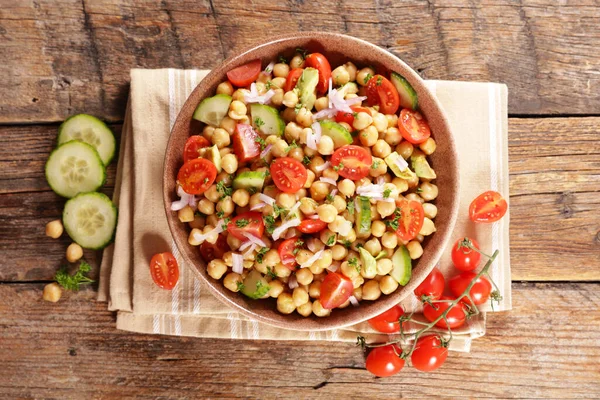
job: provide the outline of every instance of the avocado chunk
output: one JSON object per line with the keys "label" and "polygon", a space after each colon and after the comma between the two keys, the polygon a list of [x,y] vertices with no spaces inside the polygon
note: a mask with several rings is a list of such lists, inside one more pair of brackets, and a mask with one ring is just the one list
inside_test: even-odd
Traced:
{"label": "avocado chunk", "polygon": [[223,119],[228,113],[230,104],[232,101],[232,97],[224,94],[217,94],[217,95],[204,99],[198,106],[193,114],[193,118],[212,126],[218,127]]}
{"label": "avocado chunk", "polygon": [[415,150],[411,156],[411,161],[412,167],[418,177],[421,178],[431,180],[436,179],[436,175],[434,170],[430,166],[426,158],[425,154],[417,150]]}
{"label": "avocado chunk", "polygon": [[361,262],[363,267],[363,271],[364,277],[370,278],[374,278],[377,274],[376,264],[376,260],[367,250],[360,246],[359,251]]}
{"label": "avocado chunk", "polygon": [[207,149],[204,155],[204,159],[205,158],[213,163],[217,169],[218,174],[222,171],[221,162],[221,158],[219,150],[217,146],[218,145],[213,145],[213,146]]}
{"label": "avocado chunk", "polygon": [[304,107],[308,110],[312,110],[313,107],[316,100],[316,95],[315,91],[319,80],[318,70],[314,68],[309,67],[304,69],[300,78],[297,83],[295,88],[298,92],[299,96],[299,100],[303,107]]}
{"label": "avocado chunk", "polygon": [[358,196],[356,199],[358,203],[358,206],[356,210],[356,225],[358,235],[363,235],[370,234],[371,228],[371,208],[370,202],[368,198],[363,196]]}
{"label": "avocado chunk", "polygon": [[334,143],[334,148],[338,148],[352,143],[353,141],[352,135],[350,133],[345,127],[340,124],[333,121],[323,120],[318,122],[321,126],[322,134],[331,137]]}
{"label": "avocado chunk", "polygon": [[392,256],[392,260],[393,268],[390,274],[400,285],[405,286],[409,281],[411,277],[412,273],[412,262],[408,251],[406,247],[401,245]]}
{"label": "avocado chunk", "polygon": [[285,128],[285,123],[279,114],[278,110],[270,106],[256,103],[250,104],[252,122],[259,132],[266,135],[273,135],[282,136]]}
{"label": "avocado chunk", "polygon": [[233,183],[233,189],[250,189],[261,190],[264,184],[265,176],[264,172],[256,171],[246,171],[239,174],[234,178]]}
{"label": "avocado chunk", "polygon": [[398,164],[397,160],[401,158],[401,157],[397,152],[393,152],[384,159],[384,160],[388,166],[394,173],[398,177],[409,181],[415,179],[416,175],[410,168],[406,167],[403,171]]}
{"label": "avocado chunk", "polygon": [[243,282],[243,285],[241,289],[241,293],[252,299],[259,299],[266,295],[270,289],[268,283],[261,273],[256,270],[252,270],[246,277]]}

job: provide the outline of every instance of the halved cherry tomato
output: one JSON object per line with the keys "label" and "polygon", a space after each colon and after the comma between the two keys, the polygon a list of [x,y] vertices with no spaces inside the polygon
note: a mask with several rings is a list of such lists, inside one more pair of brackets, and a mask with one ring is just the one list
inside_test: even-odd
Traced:
{"label": "halved cherry tomato", "polygon": [[230,82],[234,85],[238,87],[245,87],[256,81],[261,71],[261,60],[257,59],[239,67],[233,69],[227,72],[227,76]]}
{"label": "halved cherry tomato", "polygon": [[299,161],[290,157],[281,157],[283,158],[278,158],[270,165],[270,172],[273,180],[278,189],[286,193],[294,193],[304,186],[308,175],[305,166]]}
{"label": "halved cherry tomato", "polygon": [[294,270],[297,263],[295,258],[294,249],[299,248],[298,244],[299,238],[297,237],[293,237],[283,241],[278,247],[278,251],[282,264],[291,270]]}
{"label": "halved cherry tomato", "polygon": [[[441,328],[446,328],[450,327],[452,329],[460,327],[465,323],[466,318],[465,305],[459,301],[447,314],[446,317],[448,321],[448,325],[442,317],[435,325]],[[435,320],[441,315],[450,307],[450,303],[446,302],[434,302],[433,305],[428,303],[424,304],[423,313],[427,320],[431,322]],[[454,298],[447,296],[443,296],[438,300],[454,300]]]}
{"label": "halved cherry tomato", "polygon": [[473,200],[469,208],[469,217],[474,222],[478,222],[491,223],[500,220],[506,213],[508,206],[506,201],[500,193],[493,191],[488,191],[483,193]]}
{"label": "halved cherry tomato", "polygon": [[400,106],[400,98],[397,90],[393,84],[386,78],[381,75],[374,75],[368,82],[366,86],[367,96],[367,101],[370,106],[379,105],[379,112],[386,114],[395,114]]}
{"label": "halved cherry tomato", "polygon": [[323,230],[327,227],[327,223],[319,219],[304,219],[297,228],[301,232],[307,234],[319,232]]}
{"label": "halved cherry tomato", "polygon": [[411,201],[403,199],[396,202],[397,207],[400,209],[400,216],[398,222],[398,228],[395,232],[402,241],[409,241],[413,239],[417,236],[423,225],[424,221],[424,211],[420,202],[416,201]]}
{"label": "halved cherry tomato", "polygon": [[217,240],[214,244],[205,241],[199,246],[199,250],[200,254],[204,261],[208,263],[214,259],[222,259],[223,255],[231,249],[227,243],[226,234],[220,234]]}
{"label": "halved cherry tomato", "polygon": [[343,275],[334,272],[330,272],[321,283],[319,300],[323,308],[328,309],[332,309],[338,307],[349,299],[353,292],[354,288],[352,281]]}
{"label": "halved cherry tomato", "polygon": [[352,145],[345,145],[334,152],[331,158],[331,163],[333,167],[339,167],[338,174],[346,178],[356,181],[366,177],[369,173],[372,163],[372,156],[367,150],[360,146]]}
{"label": "halved cherry tomato", "polygon": [[426,119],[418,112],[405,108],[400,113],[398,123],[399,130],[404,139],[413,144],[419,144],[424,142],[429,138],[431,134],[429,125]]}
{"label": "halved cherry tomato", "polygon": [[466,238],[458,239],[452,248],[451,256],[454,266],[458,269],[464,271],[471,271],[477,268],[481,258],[481,254],[476,251],[461,245],[459,249],[459,244],[465,240],[469,240],[474,248],[479,249],[479,245],[474,239]]}
{"label": "halved cherry tomato", "polygon": [[444,290],[445,283],[445,279],[443,275],[440,270],[436,266],[432,271],[419,286],[415,289],[414,293],[419,299],[423,296],[428,296],[430,299],[435,300],[439,299],[442,295]]}
{"label": "halved cherry tomato", "polygon": [[253,129],[251,125],[238,123],[234,133],[232,136],[233,140],[233,149],[239,163],[246,162],[260,155],[260,148],[256,140],[259,136],[257,132]]}
{"label": "halved cherry tomato", "polygon": [[194,135],[189,137],[185,144],[183,158],[185,163],[189,160],[199,158],[199,149],[211,146],[208,140],[202,136],[198,135]]}
{"label": "halved cherry tomato", "polygon": [[168,252],[155,254],[150,261],[150,270],[152,278],[156,285],[161,288],[170,290],[174,288],[179,278],[179,270],[177,261],[170,252]]}
{"label": "halved cherry tomato", "polygon": [[360,112],[364,112],[370,115],[371,115],[370,110],[367,108],[359,106],[352,106],[350,107],[353,111],[353,113],[347,113],[340,111],[337,113],[335,118],[338,123],[344,122],[349,124],[351,126],[353,125],[354,119],[354,114]]}
{"label": "halved cherry tomato", "polygon": [[389,344],[391,345],[373,348],[369,353],[366,359],[366,369],[374,375],[380,377],[386,377],[391,376],[399,372],[405,366],[405,360],[399,357],[403,350],[397,344]]}
{"label": "halved cherry tomato", "polygon": [[428,335],[418,339],[411,356],[411,360],[412,366],[418,370],[426,372],[434,371],[443,365],[448,355],[448,348],[444,346],[438,335]]}
{"label": "halved cherry tomato", "polygon": [[316,88],[319,94],[325,94],[328,90],[329,79],[331,78],[331,67],[329,62],[323,54],[317,53],[312,53],[306,57],[305,62],[305,66],[314,68],[318,70],[319,77],[319,81]]}
{"label": "halved cherry tomato", "polygon": [[399,305],[397,305],[377,316],[367,321],[371,327],[379,332],[386,333],[395,333],[400,331],[399,319],[404,313],[404,309]]}
{"label": "halved cherry tomato", "polygon": [[[469,292],[474,304],[477,305],[483,304],[488,301],[492,288],[491,282],[485,276],[480,276],[475,282]],[[451,292],[456,296],[461,295],[475,278],[476,274],[472,272],[462,272],[449,280],[448,285]],[[461,300],[467,304],[472,304],[466,296]]]}
{"label": "halved cherry tomato", "polygon": [[233,236],[243,241],[249,240],[244,234],[250,234],[258,238],[261,238],[264,232],[264,225],[261,212],[245,212],[234,217],[227,225],[227,231]]}
{"label": "halved cherry tomato", "polygon": [[286,82],[284,86],[284,91],[286,92],[290,91],[294,89],[303,72],[303,68],[293,68],[289,73],[286,79]]}
{"label": "halved cherry tomato", "polygon": [[211,162],[205,159],[197,158],[185,162],[178,172],[177,180],[181,184],[184,191],[189,194],[200,194],[206,191],[213,183],[217,174],[216,166]]}

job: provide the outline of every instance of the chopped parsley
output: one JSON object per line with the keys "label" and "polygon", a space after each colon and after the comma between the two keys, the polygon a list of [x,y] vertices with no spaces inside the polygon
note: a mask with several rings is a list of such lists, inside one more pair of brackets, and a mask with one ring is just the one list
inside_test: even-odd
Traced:
{"label": "chopped parsley", "polygon": [[230,187],[225,186],[224,181],[221,181],[217,183],[216,188],[219,193],[221,193],[221,199],[225,198],[232,195],[233,189]]}
{"label": "chopped parsley", "polygon": [[385,189],[383,192],[383,197],[385,198],[389,198],[389,197],[391,193],[391,189]]}
{"label": "chopped parsley", "polygon": [[309,156],[305,155],[302,160],[302,163],[307,166],[310,164],[311,160],[311,158]]}
{"label": "chopped parsley", "polygon": [[305,242],[299,239],[295,242],[294,246],[295,246],[292,252],[293,255],[295,256],[301,249],[304,243]]}
{"label": "chopped parsley", "polygon": [[264,247],[263,247],[257,252],[256,257],[256,261],[260,264],[262,264],[264,256],[269,249],[270,248]]}
{"label": "chopped parsley", "polygon": [[334,198],[334,197],[330,192],[328,195],[327,193],[326,200],[328,202],[333,202]]}
{"label": "chopped parsley", "polygon": [[267,273],[266,275],[272,279],[276,279],[278,276],[274,269],[274,267],[271,267],[267,266]]}
{"label": "chopped parsley", "polygon": [[346,208],[349,213],[350,214],[354,214],[355,210],[355,204],[353,200],[352,200],[347,203]]}
{"label": "chopped parsley", "polygon": [[303,60],[306,59],[308,51],[302,48],[298,47],[297,49],[296,47],[296,52],[301,56]]}
{"label": "chopped parsley", "polygon": [[284,57],[280,55],[278,58],[279,63],[287,64],[287,59]]}
{"label": "chopped parsley", "polygon": [[424,190],[420,187],[418,187],[415,192],[418,193],[422,193],[423,191]]}
{"label": "chopped parsley", "polygon": [[275,219],[277,217],[286,217],[288,213],[288,211],[286,208],[278,206],[277,204],[274,204],[273,207]]}
{"label": "chopped parsley", "polygon": [[333,166],[334,171],[340,171],[338,170],[343,169],[344,165],[344,164],[340,162],[337,166]]}
{"label": "chopped parsley", "polygon": [[393,219],[384,221],[384,223],[395,231],[398,230],[399,225],[399,221],[401,217],[401,210],[398,208],[396,208],[393,215]]}
{"label": "chopped parsley", "polygon": [[92,283],[95,281],[84,275],[91,271],[91,265],[82,260],[77,271],[73,276],[69,274],[66,267],[63,267],[57,271],[54,280],[65,289],[75,291],[79,290],[81,284],[87,284]]}
{"label": "chopped parsley", "polygon": [[356,118],[358,114],[358,112],[353,112],[352,115],[353,118]]}
{"label": "chopped parsley", "polygon": [[375,170],[378,169],[381,162],[380,160],[374,160],[372,164],[371,169]]}
{"label": "chopped parsley", "polygon": [[335,243],[336,239],[335,235],[330,236],[327,240],[326,245],[329,246],[333,246]]}
{"label": "chopped parsley", "polygon": [[267,81],[265,85],[265,89],[267,90],[271,89],[271,88],[273,85],[272,81],[270,80],[268,81]]}
{"label": "chopped parsley", "polygon": [[294,108],[295,113],[298,114],[299,112],[303,107],[302,103],[297,103]]}
{"label": "chopped parsley", "polygon": [[257,117],[254,121],[255,125],[260,128],[260,127],[264,125],[266,123],[259,117]]}
{"label": "chopped parsley", "polygon": [[240,219],[236,221],[235,220],[235,225],[240,228],[243,228],[247,226],[250,222],[249,220],[245,219]]}
{"label": "chopped parsley", "polygon": [[343,246],[347,248],[348,250],[351,247],[352,243],[348,240],[342,240],[341,242]]}
{"label": "chopped parsley", "polygon": [[[259,144],[261,150],[265,150],[264,149],[266,146],[266,142],[263,138],[259,137],[258,136],[255,140],[255,142]],[[259,118],[256,119],[259,120],[262,122],[263,121]],[[254,122],[257,124],[257,121]]]}
{"label": "chopped parsley", "polygon": [[365,84],[369,83],[368,82],[373,76],[372,74],[368,73],[365,77],[363,83]]}
{"label": "chopped parsley", "polygon": [[243,282],[238,281],[236,282],[238,291],[240,291],[244,289],[245,287],[243,283]]}
{"label": "chopped parsley", "polygon": [[196,218],[200,218],[205,216],[204,214],[196,210],[194,213],[194,217]]}
{"label": "chopped parsley", "polygon": [[271,215],[268,215],[263,217],[264,222],[267,233],[272,234],[275,228],[276,228],[275,223],[275,217]]}
{"label": "chopped parsley", "polygon": [[224,211],[217,211],[216,216],[219,218],[223,218],[224,216]]}
{"label": "chopped parsley", "polygon": [[294,140],[285,150],[286,153],[295,148],[298,148],[299,147],[295,140]]}
{"label": "chopped parsley", "polygon": [[361,267],[359,263],[358,264],[358,259],[355,257],[352,258],[348,260],[348,265],[354,267],[360,274],[361,268]]}
{"label": "chopped parsley", "polygon": [[377,79],[376,84],[377,86],[381,86],[383,79],[382,75],[381,77],[380,75]]}

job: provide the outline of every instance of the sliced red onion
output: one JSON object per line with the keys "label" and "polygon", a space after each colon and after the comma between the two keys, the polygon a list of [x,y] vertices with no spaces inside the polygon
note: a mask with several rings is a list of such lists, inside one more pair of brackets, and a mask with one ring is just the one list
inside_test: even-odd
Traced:
{"label": "sliced red onion", "polygon": [[310,267],[314,262],[320,258],[324,250],[323,248],[322,250],[321,250],[317,252],[304,263],[300,265],[300,268],[303,268]]}
{"label": "sliced red onion", "polygon": [[276,93],[273,89],[269,89],[265,94],[263,97],[262,101],[263,102],[259,101],[260,104],[269,104],[271,99],[275,94]]}
{"label": "sliced red onion", "polygon": [[238,274],[242,274],[243,272],[243,265],[244,257],[240,254],[236,253],[232,253],[232,263],[233,261],[232,271]]}
{"label": "sliced red onion", "polygon": [[316,167],[315,168],[316,171],[321,172],[325,170],[331,166],[331,165],[330,161],[326,161],[324,164]]}
{"label": "sliced red onion", "polygon": [[260,158],[265,158],[270,152],[272,148],[272,144],[269,144],[264,148],[260,154]]}
{"label": "sliced red onion", "polygon": [[283,222],[280,226],[275,229],[272,234],[273,240],[278,240],[285,231],[290,228],[298,226],[301,222],[299,218],[294,218],[294,219],[287,221]]}
{"label": "sliced red onion", "polygon": [[296,236],[297,234],[294,230],[288,229],[287,233],[286,231],[285,239],[289,239]]}
{"label": "sliced red onion", "polygon": [[321,177],[318,179],[323,182],[328,183],[334,186],[337,186],[337,181],[331,178]]}
{"label": "sliced red onion", "polygon": [[332,195],[330,196],[335,196],[338,192],[338,190],[337,189],[333,189],[330,194]]}
{"label": "sliced red onion", "polygon": [[185,192],[181,186],[177,186],[177,194],[180,198],[179,200],[172,202],[170,210],[174,211],[178,211],[182,209],[188,205],[192,205],[190,203],[194,202],[194,207],[192,208],[195,208],[195,196],[189,194]]}
{"label": "sliced red onion", "polygon": [[239,249],[240,251],[244,251],[246,249],[250,247],[255,244],[252,241],[248,240],[247,240],[240,245]]}
{"label": "sliced red onion", "polygon": [[339,269],[340,265],[338,262],[332,262],[332,264],[326,268],[328,270],[332,272],[336,272]]}
{"label": "sliced red onion", "polygon": [[315,122],[311,125],[312,131],[307,134],[306,143],[307,147],[308,147],[314,150],[317,150],[317,146],[320,140],[322,132],[321,129],[320,123],[316,122]]}
{"label": "sliced red onion", "polygon": [[[247,251],[243,253],[244,260],[245,259],[249,259],[252,254],[257,248],[258,246],[254,244],[251,243]],[[241,247],[240,248],[241,250]]]}
{"label": "sliced red onion", "polygon": [[365,96],[358,96],[360,97],[355,97],[350,99],[346,99],[345,101],[348,106],[354,105],[359,103],[363,103],[361,102],[367,99],[367,97]]}
{"label": "sliced red onion", "polygon": [[242,232],[242,235],[245,237],[251,242],[262,247],[267,247],[265,243],[259,238],[247,232]]}
{"label": "sliced red onion", "polygon": [[320,120],[326,118],[330,118],[334,117],[337,113],[339,111],[333,108],[326,108],[312,115],[313,121],[315,121]]}
{"label": "sliced red onion", "polygon": [[203,234],[195,233],[193,237],[197,242],[203,243],[210,235],[215,234],[219,234],[223,232],[224,230],[224,226],[222,225],[225,225],[223,220],[219,220],[216,227],[208,232]]}
{"label": "sliced red onion", "polygon": [[286,219],[290,219],[296,212],[299,208],[301,204],[298,200],[289,210],[287,215]]}
{"label": "sliced red onion", "polygon": [[385,181],[382,176],[378,176],[380,177],[377,177],[377,184],[380,185],[386,184],[385,183]]}
{"label": "sliced red onion", "polygon": [[319,219],[319,218],[318,214],[314,214],[309,216],[306,218],[313,219]]}
{"label": "sliced red onion", "polygon": [[397,157],[395,161],[401,171],[405,171],[408,167],[408,163],[407,162],[403,157],[399,156],[400,157]]}
{"label": "sliced red onion", "polygon": [[355,296],[354,297],[353,295],[349,297],[349,300],[352,305],[352,306],[356,307],[359,306],[359,303]]}
{"label": "sliced red onion", "polygon": [[268,75],[270,75],[273,70],[275,63],[276,62],[273,62],[269,63],[263,72]]}
{"label": "sliced red onion", "polygon": [[272,88],[264,94],[266,95],[259,95],[257,90],[256,83],[252,83],[250,89],[250,93],[245,93],[244,96],[246,103],[252,103],[267,104],[276,92]]}
{"label": "sliced red onion", "polygon": [[273,198],[262,193],[259,194],[259,199],[263,202],[267,204],[272,206],[274,205],[276,200]]}
{"label": "sliced red onion", "polygon": [[260,202],[251,207],[250,210],[253,211],[264,208],[267,205],[263,202]]}
{"label": "sliced red onion", "polygon": [[306,242],[307,246],[308,249],[313,253],[317,251],[317,244],[316,240],[319,240],[315,238],[316,239],[311,239]]}
{"label": "sliced red onion", "polygon": [[290,289],[294,289],[298,287],[299,285],[296,278],[295,274],[293,275],[291,275],[288,281],[288,285]]}

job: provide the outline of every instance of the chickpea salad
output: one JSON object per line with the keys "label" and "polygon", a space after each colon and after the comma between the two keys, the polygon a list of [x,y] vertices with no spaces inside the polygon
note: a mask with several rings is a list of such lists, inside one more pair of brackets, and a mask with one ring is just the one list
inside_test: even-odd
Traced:
{"label": "chickpea salad", "polygon": [[435,232],[437,186],[432,182],[436,175],[427,158],[437,149],[426,119],[418,111],[418,96],[407,80],[395,72],[380,74],[371,67],[360,68],[350,61],[333,69],[325,55],[298,50],[289,62],[282,57],[263,68],[259,59],[229,71],[214,95],[201,101],[192,117],[203,124],[196,135],[190,137],[184,147],[183,164],[177,175],[177,200],[170,204],[181,222],[190,225],[188,244],[196,247],[207,264],[207,273],[233,292],[239,292],[252,299],[275,298],[279,313],[326,317],[335,309],[358,305],[362,301],[374,301],[408,283],[411,277],[412,261],[421,257],[423,239]]}

